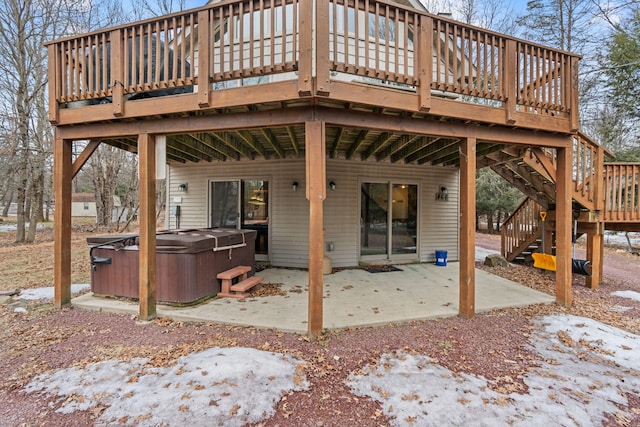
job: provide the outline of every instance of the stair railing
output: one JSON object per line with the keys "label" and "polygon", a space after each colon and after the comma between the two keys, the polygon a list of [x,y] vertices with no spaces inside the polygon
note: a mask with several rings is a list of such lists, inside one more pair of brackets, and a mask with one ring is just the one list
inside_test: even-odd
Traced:
{"label": "stair railing", "polygon": [[501,228],[501,254],[510,261],[518,255],[523,245],[539,234],[540,226],[539,221],[541,206],[531,198],[526,198],[503,224]]}

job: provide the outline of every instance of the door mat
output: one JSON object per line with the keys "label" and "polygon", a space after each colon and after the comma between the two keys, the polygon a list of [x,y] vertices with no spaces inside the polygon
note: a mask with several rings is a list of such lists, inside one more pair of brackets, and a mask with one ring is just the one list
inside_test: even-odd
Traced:
{"label": "door mat", "polygon": [[361,267],[362,269],[367,271],[371,273],[381,273],[385,272],[404,271],[392,265],[370,265],[372,266],[367,266]]}

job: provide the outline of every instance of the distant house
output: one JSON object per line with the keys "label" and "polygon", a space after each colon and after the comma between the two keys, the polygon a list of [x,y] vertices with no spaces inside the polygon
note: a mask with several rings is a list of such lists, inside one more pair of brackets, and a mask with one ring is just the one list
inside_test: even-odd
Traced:
{"label": "distant house", "polygon": [[91,193],[72,193],[72,209],[71,213],[72,217],[91,217],[96,218],[97,214],[96,199],[95,194]]}

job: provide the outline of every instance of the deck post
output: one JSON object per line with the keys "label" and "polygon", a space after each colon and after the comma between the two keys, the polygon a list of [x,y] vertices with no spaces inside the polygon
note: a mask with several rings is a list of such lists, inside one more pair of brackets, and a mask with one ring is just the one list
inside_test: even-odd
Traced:
{"label": "deck post", "polygon": [[587,259],[591,265],[591,276],[587,277],[585,283],[586,287],[592,289],[598,289],[602,276],[602,270],[604,258],[604,238],[603,240],[604,225],[603,221],[596,223],[596,232],[587,232],[587,246],[586,250],[587,254]]}
{"label": "deck post", "polygon": [[506,41],[505,52],[505,58],[502,70],[502,81],[506,94],[506,99],[504,103],[505,113],[505,119],[508,124],[514,124],[515,122],[516,102],[517,104],[516,83],[515,76],[512,74],[514,70],[517,70],[516,60],[517,54],[517,42],[510,39]]}
{"label": "deck post", "polygon": [[210,50],[211,38],[211,31],[209,21],[209,10],[202,10],[198,12],[198,69],[198,106],[201,108],[210,107],[210,101],[211,71],[210,60],[211,54]]}
{"label": "deck post", "polygon": [[72,140],[67,140],[60,138],[56,130],[54,144],[54,193],[55,201],[54,224],[54,303],[56,307],[60,308],[71,303],[71,202],[72,180]]}
{"label": "deck post", "polygon": [[47,46],[48,54],[48,88],[49,92],[48,113],[49,119],[52,124],[57,124],[59,117],[59,108],[58,99],[60,95],[60,83],[61,79],[60,74],[60,57],[58,51],[58,44],[51,44]]}
{"label": "deck post", "polygon": [[313,339],[321,333],[323,328],[323,277],[322,273],[324,250],[323,221],[323,202],[326,196],[326,162],[325,139],[325,122],[310,121],[305,123],[305,131],[306,183],[306,197],[309,201],[309,276],[308,317],[308,336]]}
{"label": "deck post", "polygon": [[557,155],[556,192],[556,302],[568,307],[572,306],[572,195],[571,190],[572,182],[572,139],[568,139],[567,148],[557,148]]}
{"label": "deck post", "polygon": [[596,153],[595,178],[596,185],[594,191],[594,205],[595,209],[598,213],[598,221],[596,224],[596,231],[587,233],[587,260],[589,260],[591,265],[591,276],[586,278],[585,283],[586,287],[593,289],[598,289],[600,281],[602,280],[604,257],[604,222],[600,219],[604,217],[606,184],[604,169],[604,149],[598,145]]}
{"label": "deck post", "polygon": [[466,318],[473,318],[475,313],[475,227],[476,205],[476,138],[466,138],[460,142],[460,231],[459,293],[459,315]]}
{"label": "deck post", "polygon": [[433,78],[433,18],[425,15],[420,15],[420,22],[419,41],[420,49],[418,53],[419,69],[419,83],[418,92],[420,99],[420,109],[423,111],[429,111],[431,108],[431,82]]}
{"label": "deck post", "polygon": [[122,117],[124,114],[124,83],[126,80],[124,76],[124,40],[122,30],[115,30],[110,33],[111,51],[110,65],[112,74],[110,84],[112,84],[112,97],[113,115],[116,117]]}
{"label": "deck post", "polygon": [[314,49],[316,57],[316,95],[325,96],[329,96],[330,92],[330,66],[331,62],[330,57],[329,43],[328,43],[330,31],[329,26],[329,0],[316,0],[316,32]]}
{"label": "deck post", "polygon": [[155,137],[142,133],[138,137],[139,173],[140,226],[139,247],[139,319],[144,320],[150,320],[156,317],[156,238],[155,205],[156,169],[155,164],[156,160]]}
{"label": "deck post", "polygon": [[569,89],[570,105],[569,104],[570,112],[570,129],[573,133],[579,129],[579,89],[578,84],[579,58],[575,57],[571,57],[569,61],[570,69],[570,85]]}
{"label": "deck post", "polygon": [[309,1],[301,1],[299,7],[300,9],[299,14],[300,18],[299,31],[299,48],[298,71],[298,90],[299,96],[308,96],[312,94],[313,74],[313,56],[314,52],[313,41],[313,36],[312,32],[314,27],[313,22],[313,17],[314,13],[313,6],[313,2]]}

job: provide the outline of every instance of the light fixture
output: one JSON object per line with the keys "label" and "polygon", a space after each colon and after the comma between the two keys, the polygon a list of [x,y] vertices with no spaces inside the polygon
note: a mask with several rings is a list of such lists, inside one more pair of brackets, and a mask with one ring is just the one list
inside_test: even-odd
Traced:
{"label": "light fixture", "polygon": [[439,190],[436,194],[436,200],[448,201],[448,189],[444,186],[440,186]]}
{"label": "light fixture", "polygon": [[188,183],[183,183],[178,185],[178,191],[181,192],[187,192],[188,190]]}
{"label": "light fixture", "polygon": [[296,191],[299,185],[298,181],[293,181],[292,184],[292,190],[295,191]]}
{"label": "light fixture", "polygon": [[336,183],[332,181],[329,184],[330,189],[333,191],[337,190],[336,189]]}

